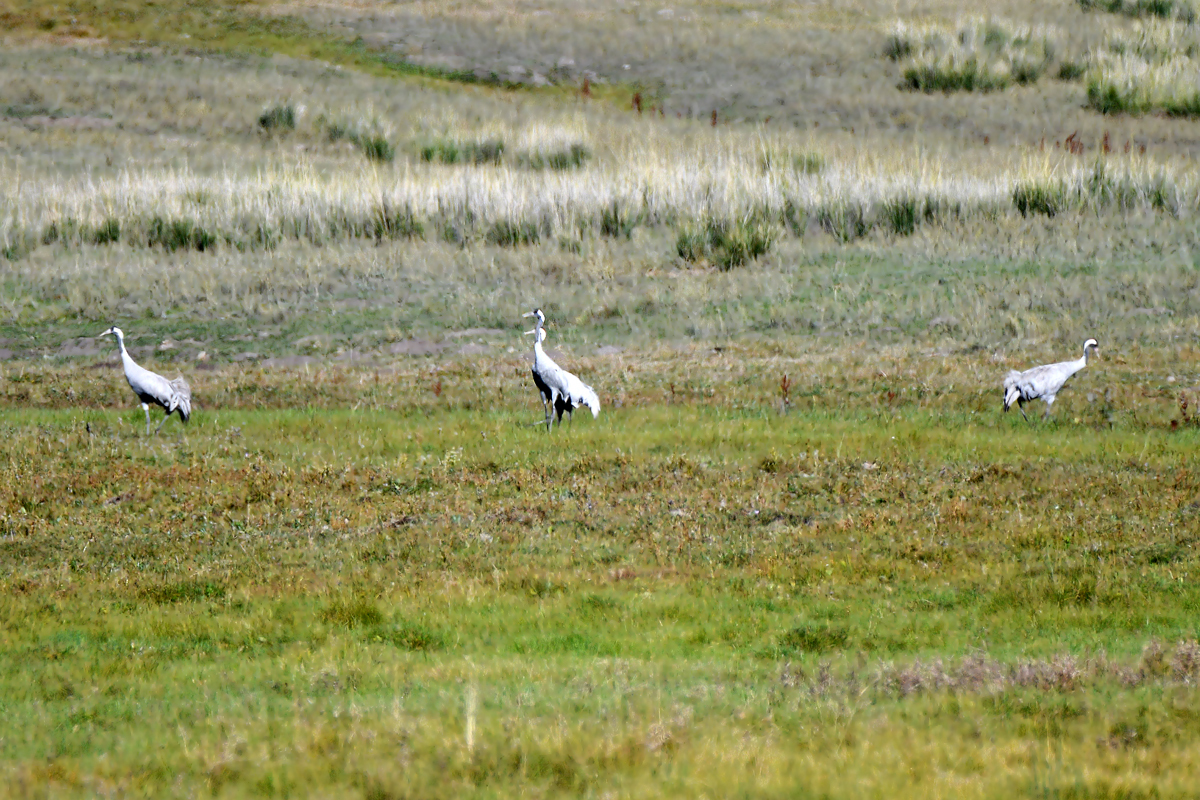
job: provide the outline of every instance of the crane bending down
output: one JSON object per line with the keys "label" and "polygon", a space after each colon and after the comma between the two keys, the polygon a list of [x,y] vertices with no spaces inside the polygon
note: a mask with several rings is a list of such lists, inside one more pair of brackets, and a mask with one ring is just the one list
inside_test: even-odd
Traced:
{"label": "crane bending down", "polygon": [[561,368],[545,353],[542,344],[547,335],[544,328],[545,316],[540,309],[525,313],[522,317],[535,317],[535,328],[524,333],[535,337],[532,373],[534,381],[542,396],[545,413],[545,422],[548,433],[552,426],[551,409],[555,412],[560,428],[563,413],[567,412],[569,421],[573,419],[572,412],[582,406],[589,408],[595,418],[599,416],[600,402],[594,390],[573,374]]}
{"label": "crane bending down", "polygon": [[191,391],[189,386],[182,376],[169,380],[138,365],[129,354],[125,346],[122,329],[112,326],[100,336],[114,335],[119,345],[125,376],[130,386],[137,395],[146,416],[146,434],[150,435],[150,424],[149,405],[154,404],[163,408],[167,413],[154,432],[157,433],[172,413],[178,412],[182,422],[186,423],[190,417]]}
{"label": "crane bending down", "polygon": [[1010,371],[1003,384],[1004,394],[1004,411],[1008,411],[1015,402],[1024,418],[1029,421],[1023,409],[1024,402],[1040,398],[1046,402],[1045,417],[1049,417],[1051,408],[1057,394],[1070,377],[1087,366],[1090,349],[1098,352],[1098,343],[1094,338],[1090,338],[1083,344],[1083,354],[1080,359],[1039,366],[1023,371]]}

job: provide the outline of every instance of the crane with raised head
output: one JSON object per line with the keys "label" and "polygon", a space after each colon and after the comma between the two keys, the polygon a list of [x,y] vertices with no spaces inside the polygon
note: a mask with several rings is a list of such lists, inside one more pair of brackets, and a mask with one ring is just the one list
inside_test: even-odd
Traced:
{"label": "crane with raised head", "polygon": [[582,406],[590,409],[595,419],[600,412],[600,401],[595,391],[576,376],[562,368],[545,353],[541,343],[547,338],[544,313],[538,308],[522,316],[535,318],[534,328],[524,334],[534,336],[534,360],[531,371],[536,385],[543,399],[547,432],[552,427],[551,408],[555,413],[560,427],[563,413],[567,413],[569,421],[573,420],[572,411]]}
{"label": "crane with raised head", "polygon": [[1003,382],[1004,396],[1003,407],[1006,412],[1015,402],[1024,418],[1029,421],[1023,409],[1024,402],[1041,399],[1046,403],[1045,417],[1049,418],[1051,407],[1059,392],[1070,377],[1087,366],[1090,352],[1098,353],[1098,343],[1096,339],[1088,338],[1083,345],[1083,355],[1079,359],[1034,367],[1024,371],[1011,370]]}
{"label": "crane with raised head", "polygon": [[157,433],[170,415],[177,412],[182,422],[187,423],[191,413],[191,388],[182,376],[169,380],[137,364],[129,354],[124,343],[123,330],[113,325],[100,336],[114,335],[118,343],[126,379],[130,386],[138,397],[146,416],[146,434],[150,435],[150,419],[149,408],[152,403],[166,410],[166,414],[154,432]]}

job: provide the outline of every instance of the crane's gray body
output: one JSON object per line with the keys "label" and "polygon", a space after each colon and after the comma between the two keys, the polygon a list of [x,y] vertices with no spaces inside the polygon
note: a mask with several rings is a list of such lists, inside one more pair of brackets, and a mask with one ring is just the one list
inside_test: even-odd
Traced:
{"label": "crane's gray body", "polygon": [[132,358],[125,347],[122,330],[114,326],[100,335],[114,335],[118,342],[125,376],[129,385],[138,397],[146,416],[147,434],[150,433],[149,405],[156,405],[167,411],[155,432],[159,430],[172,413],[177,413],[185,424],[190,418],[191,391],[190,387],[182,376],[170,380],[138,365]]}
{"label": "crane's gray body", "polygon": [[1023,371],[1010,371],[1003,384],[1004,394],[1004,412],[1016,403],[1023,416],[1027,419],[1023,407],[1025,402],[1040,399],[1046,403],[1046,410],[1044,416],[1048,417],[1056,396],[1070,377],[1087,366],[1089,349],[1099,349],[1095,339],[1088,339],[1084,344],[1082,357],[1080,359],[1039,366]]}
{"label": "crane's gray body", "polygon": [[595,391],[576,376],[562,368],[544,352],[542,344],[547,335],[544,326],[544,314],[538,309],[523,315],[536,318],[535,329],[526,333],[535,335],[534,352],[534,362],[531,369],[535,384],[542,396],[545,413],[545,422],[548,432],[552,424],[551,413],[552,408],[560,426],[564,411],[571,420],[573,411],[581,407],[590,408],[594,418],[599,417],[600,401]]}

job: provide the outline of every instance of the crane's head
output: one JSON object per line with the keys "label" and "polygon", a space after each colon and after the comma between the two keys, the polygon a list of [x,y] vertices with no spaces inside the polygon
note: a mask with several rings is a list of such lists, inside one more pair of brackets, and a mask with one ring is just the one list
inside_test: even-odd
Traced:
{"label": "crane's head", "polygon": [[1093,338],[1090,338],[1085,341],[1083,348],[1085,357],[1090,353],[1098,355],[1098,344],[1097,340]]}
{"label": "crane's head", "polygon": [[540,327],[545,325],[545,315],[539,308],[521,315],[524,317],[534,317],[537,321],[535,327]]}
{"label": "crane's head", "polygon": [[103,332],[100,336],[110,335],[110,334],[115,336],[119,339],[123,339],[123,332],[119,327],[113,326],[107,330]]}

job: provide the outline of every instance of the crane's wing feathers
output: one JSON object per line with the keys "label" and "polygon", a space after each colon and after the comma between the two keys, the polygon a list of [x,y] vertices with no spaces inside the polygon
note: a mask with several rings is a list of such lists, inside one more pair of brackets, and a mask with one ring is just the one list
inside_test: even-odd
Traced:
{"label": "crane's wing feathers", "polygon": [[599,417],[600,401],[595,391],[572,373],[562,368],[548,356],[541,352],[537,357],[532,371],[535,379],[535,383],[548,401],[558,405],[561,400],[570,410],[582,406],[589,408],[595,417]]}
{"label": "crane's wing feathers", "polygon": [[1083,367],[1078,361],[1068,361],[1034,367],[1024,371],[1010,371],[1003,383],[1005,398],[1004,403],[1005,411],[1017,400],[1028,401],[1040,398],[1048,398],[1048,402],[1052,402],[1053,398],[1071,376]]}
{"label": "crane's wing feathers", "polygon": [[600,409],[600,401],[595,391],[572,373],[565,372],[564,376],[566,380],[565,394],[574,407],[585,406],[591,410],[594,418],[598,417]]}

